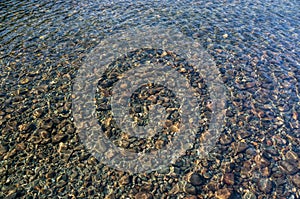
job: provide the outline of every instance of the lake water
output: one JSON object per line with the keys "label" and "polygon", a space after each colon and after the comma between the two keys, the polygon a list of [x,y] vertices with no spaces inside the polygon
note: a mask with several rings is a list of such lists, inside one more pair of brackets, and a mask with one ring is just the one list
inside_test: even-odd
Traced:
{"label": "lake water", "polygon": [[[123,1],[42,1],[17,1],[9,0],[0,2],[0,181],[0,198],[212,198],[224,199],[229,198],[300,198],[300,126],[299,121],[300,101],[300,13],[300,2],[295,0],[231,1]],[[148,119],[162,113],[169,113],[167,121],[162,123],[163,129],[156,137],[144,138],[131,137],[118,126],[117,116],[111,114],[110,98],[113,86],[117,85],[124,90],[135,87],[129,84],[146,78],[144,72],[138,69],[141,64],[166,65],[175,68],[189,80],[189,84],[198,91],[198,100],[202,103],[195,117],[199,117],[199,125],[194,143],[173,162],[153,171],[132,173],[125,169],[117,169],[101,161],[101,156],[112,158],[116,154],[94,147],[101,152],[94,153],[84,139],[98,140],[97,136],[88,134],[81,136],[73,107],[77,96],[73,89],[81,70],[88,64],[92,54],[103,48],[103,55],[116,52],[123,53],[119,43],[112,42],[123,36],[126,41],[127,33],[131,44],[140,47],[140,51],[131,50],[126,56],[108,63],[110,68],[100,77],[95,98],[97,116],[105,137],[118,147],[135,153],[152,149],[159,150],[179,134],[180,127],[187,125],[184,121],[180,103],[186,100],[186,96],[176,98],[175,91],[161,82],[144,84],[137,88],[130,97],[132,109],[129,123],[138,126],[150,126],[153,131],[159,128]],[[210,101],[216,90],[207,90],[212,80],[202,79],[203,72],[197,73],[194,67],[174,52],[168,51],[169,45],[160,39],[170,36],[168,30],[176,30],[181,36],[181,41],[195,41],[202,46],[198,48],[209,58],[212,68],[206,70],[216,75],[224,87],[224,108],[220,108]],[[203,136],[207,136],[210,147],[207,155],[198,157]],[[209,130],[215,114],[224,114],[216,132]],[[163,50],[148,48],[156,41],[162,45]],[[162,38],[154,32],[151,28],[161,27]],[[127,83],[116,83],[127,74]],[[148,30],[141,37],[135,30]],[[155,39],[143,47],[146,38]],[[179,78],[173,77],[174,84],[180,84]],[[189,115],[196,113],[191,109],[186,109]],[[157,77],[165,74],[158,72],[153,75]],[[151,103],[160,105],[161,109],[156,106],[151,108]],[[134,73],[125,72],[137,67]],[[146,114],[152,110],[158,110],[153,114]],[[212,146],[210,139],[216,139]],[[121,105],[121,111],[127,110]],[[173,45],[181,43],[176,40]],[[178,48],[184,52],[188,49]],[[82,113],[81,118],[88,117]]]}

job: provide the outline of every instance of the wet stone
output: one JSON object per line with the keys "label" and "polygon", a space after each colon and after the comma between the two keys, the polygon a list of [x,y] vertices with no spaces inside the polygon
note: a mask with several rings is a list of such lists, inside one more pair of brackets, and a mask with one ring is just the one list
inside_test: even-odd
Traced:
{"label": "wet stone", "polygon": [[269,167],[264,167],[266,168],[262,168],[261,171],[262,175],[265,177],[269,177],[271,172],[270,171]]}
{"label": "wet stone", "polygon": [[224,175],[224,179],[223,179],[225,183],[229,185],[233,185],[234,183],[234,174],[232,173],[227,173]]}
{"label": "wet stone", "polygon": [[58,134],[57,134],[52,138],[52,142],[54,143],[58,143],[67,139],[68,135],[60,133]]}
{"label": "wet stone", "polygon": [[292,175],[298,172],[299,169],[298,169],[296,165],[287,161],[281,161],[279,164],[282,171],[287,174],[290,175]]}
{"label": "wet stone", "polygon": [[239,153],[243,152],[249,147],[247,143],[243,142],[239,142],[237,145],[236,152]]}
{"label": "wet stone", "polygon": [[248,191],[243,195],[242,199],[256,199],[257,198],[255,194],[250,191]]}
{"label": "wet stone", "polygon": [[119,181],[120,184],[122,185],[126,185],[130,183],[130,179],[129,176],[125,175],[124,176],[123,175]]}
{"label": "wet stone", "polygon": [[144,192],[140,192],[135,195],[135,199],[152,199],[153,198],[152,194]]}
{"label": "wet stone", "polygon": [[7,152],[8,148],[8,147],[2,144],[0,144],[0,156],[1,156]]}
{"label": "wet stone", "polygon": [[203,185],[205,182],[205,181],[204,177],[200,175],[197,173],[193,173],[190,177],[190,178],[189,180],[192,185],[197,186]]}
{"label": "wet stone", "polygon": [[29,78],[25,77],[24,79],[23,77],[20,81],[20,84],[26,84],[30,81]]}
{"label": "wet stone", "polygon": [[288,151],[285,156],[286,159],[292,160],[299,161],[299,157],[298,157],[297,153],[296,153],[293,151]]}
{"label": "wet stone", "polygon": [[260,155],[256,155],[254,159],[256,163],[256,164],[262,168],[264,167],[268,167],[270,165],[270,161]]}
{"label": "wet stone", "polygon": [[265,178],[259,180],[257,185],[260,191],[262,191],[262,192],[267,194],[271,193],[272,189],[273,186],[271,181],[269,179]]}
{"label": "wet stone", "polygon": [[189,183],[187,183],[186,185],[185,183],[184,190],[185,192],[189,194],[196,195],[197,192],[196,187]]}
{"label": "wet stone", "polygon": [[229,199],[231,195],[231,193],[230,189],[226,188],[222,188],[224,189],[217,190],[215,194],[215,197],[218,199]]}
{"label": "wet stone", "polygon": [[291,179],[295,186],[299,188],[300,190],[300,174],[299,173],[293,176],[291,176]]}
{"label": "wet stone", "polygon": [[232,137],[228,135],[224,134],[223,133],[220,137],[220,143],[223,145],[227,145],[231,143],[232,141]]}

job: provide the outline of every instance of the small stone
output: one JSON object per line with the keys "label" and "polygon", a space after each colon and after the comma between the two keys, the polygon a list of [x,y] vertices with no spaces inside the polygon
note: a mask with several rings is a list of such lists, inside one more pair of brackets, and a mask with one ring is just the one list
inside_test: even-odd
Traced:
{"label": "small stone", "polygon": [[225,39],[228,38],[228,34],[223,34],[223,38]]}
{"label": "small stone", "polygon": [[161,57],[163,57],[167,56],[168,53],[165,51],[161,54]]}
{"label": "small stone", "polygon": [[270,175],[270,171],[269,167],[266,167],[261,170],[263,176],[265,177],[269,177]]}
{"label": "small stone", "polygon": [[280,163],[280,167],[283,172],[289,175],[292,175],[298,172],[298,168],[293,164],[289,163],[291,162],[285,161],[281,161]]}
{"label": "small stone", "polygon": [[150,194],[152,193],[141,192],[138,192],[135,196],[135,199],[151,199],[154,197]]}
{"label": "small stone", "polygon": [[236,149],[237,153],[239,153],[243,152],[249,147],[247,143],[243,142],[239,142]]}
{"label": "small stone", "polygon": [[41,116],[43,112],[43,110],[41,109],[37,109],[33,111],[33,114],[34,118],[38,118],[41,117]]}
{"label": "small stone", "polygon": [[93,156],[91,156],[87,161],[88,164],[91,165],[96,165],[98,163],[97,159]]}
{"label": "small stone", "polygon": [[120,88],[124,89],[127,88],[127,84],[125,83],[124,83],[120,85]]}
{"label": "small stone", "polygon": [[177,125],[172,125],[170,128],[171,131],[174,132],[178,132],[179,131],[179,127],[178,129]]}
{"label": "small stone", "polygon": [[226,173],[224,176],[224,182],[229,185],[233,185],[234,183],[234,174],[232,173]]}
{"label": "small stone", "polygon": [[255,86],[257,84],[254,82],[247,82],[246,84],[246,88],[251,88]]}
{"label": "small stone", "polygon": [[215,196],[216,198],[221,199],[227,199],[231,196],[231,192],[228,188],[224,188],[222,189],[221,189],[217,191],[216,190]]}
{"label": "small stone", "polygon": [[266,167],[268,167],[270,164],[270,162],[265,158],[260,155],[256,155],[254,159],[257,165],[261,167],[261,168]]}
{"label": "small stone", "polygon": [[272,183],[269,179],[265,178],[261,179],[258,181],[258,186],[259,190],[267,194],[269,194],[272,190]]}
{"label": "small stone", "polygon": [[56,134],[52,139],[53,144],[54,143],[58,143],[62,141],[67,138],[67,135],[59,133],[60,134]]}
{"label": "small stone", "polygon": [[172,125],[172,121],[170,120],[166,120],[165,123],[166,127],[170,127]]}
{"label": "small stone", "polygon": [[250,191],[249,191],[244,194],[242,199],[256,199],[257,198],[255,194]]}
{"label": "small stone", "polygon": [[193,173],[190,177],[189,181],[192,185],[196,186],[203,185],[205,183],[205,179],[197,173]]}
{"label": "small stone", "polygon": [[184,191],[187,193],[194,195],[196,195],[197,192],[196,187],[195,188],[192,184],[188,183],[187,183],[184,188]]}
{"label": "small stone", "polygon": [[27,84],[29,82],[29,78],[25,77],[26,78],[22,78],[20,81],[20,84]]}
{"label": "small stone", "polygon": [[20,143],[16,145],[16,149],[19,151],[24,150],[26,149],[26,145],[22,142],[23,143]]}
{"label": "small stone", "polygon": [[0,156],[1,156],[5,153],[7,152],[7,147],[2,144],[0,144]]}
{"label": "small stone", "polygon": [[292,151],[288,151],[285,156],[286,159],[298,161],[299,159],[298,155],[294,152]]}
{"label": "small stone", "polygon": [[228,135],[224,134],[223,133],[220,137],[220,143],[223,145],[227,145],[231,143],[232,141],[232,137]]}
{"label": "small stone", "polygon": [[48,178],[53,178],[55,176],[55,172],[51,170],[47,173],[46,173],[45,177]]}
{"label": "small stone", "polygon": [[300,190],[300,174],[299,173],[291,177],[291,179],[295,186],[297,186]]}
{"label": "small stone", "polygon": [[60,142],[59,145],[58,149],[58,153],[62,153],[68,148],[66,144],[62,142]]}
{"label": "small stone", "polygon": [[40,130],[39,133],[41,138],[45,139],[50,137],[50,133],[48,131],[44,130]]}
{"label": "small stone", "polygon": [[130,179],[129,176],[125,175],[121,177],[119,181],[119,184],[124,185],[126,185],[130,183]]}
{"label": "small stone", "polygon": [[29,129],[30,124],[26,123],[19,125],[18,127],[20,131],[25,131]]}
{"label": "small stone", "polygon": [[161,149],[163,147],[164,141],[162,140],[157,140],[155,143],[155,148],[157,149]]}

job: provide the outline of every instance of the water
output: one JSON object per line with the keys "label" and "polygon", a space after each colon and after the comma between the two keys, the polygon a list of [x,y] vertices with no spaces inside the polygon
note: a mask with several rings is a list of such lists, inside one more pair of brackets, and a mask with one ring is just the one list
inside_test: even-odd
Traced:
{"label": "water", "polygon": [[[138,1],[126,2],[92,1],[59,1],[55,2],[39,1],[4,1],[0,3],[0,116],[1,198],[16,195],[37,198],[47,198],[56,196],[109,197],[140,197],[144,193],[155,198],[182,198],[186,196],[197,195],[201,198],[219,197],[230,192],[232,198],[269,198],[273,196],[284,198],[300,198],[299,158],[300,154],[299,119],[300,43],[299,36],[300,6],[298,1],[262,1]],[[79,69],[85,62],[86,56],[105,39],[119,32],[136,28],[144,25],[159,26],[177,29],[187,37],[197,40],[214,60],[227,90],[226,116],[223,127],[221,138],[209,157],[199,160],[193,156],[193,150],[165,170],[150,173],[146,175],[121,173],[96,161],[80,142],[72,118],[71,110],[72,100],[72,85]],[[195,172],[204,177],[197,183],[190,179],[190,174]],[[227,179],[231,179],[229,173],[234,173],[234,183]]]}

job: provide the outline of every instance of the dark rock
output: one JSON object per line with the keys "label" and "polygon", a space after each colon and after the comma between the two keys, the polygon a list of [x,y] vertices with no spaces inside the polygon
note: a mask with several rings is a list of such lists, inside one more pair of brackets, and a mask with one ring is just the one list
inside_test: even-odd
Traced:
{"label": "dark rock", "polygon": [[189,180],[192,185],[197,186],[203,185],[205,182],[205,181],[204,177],[200,175],[197,173],[193,173],[190,177],[190,178]]}
{"label": "dark rock", "polygon": [[196,195],[197,191],[195,185],[194,187],[191,183],[187,183],[184,188],[185,192],[193,195]]}

